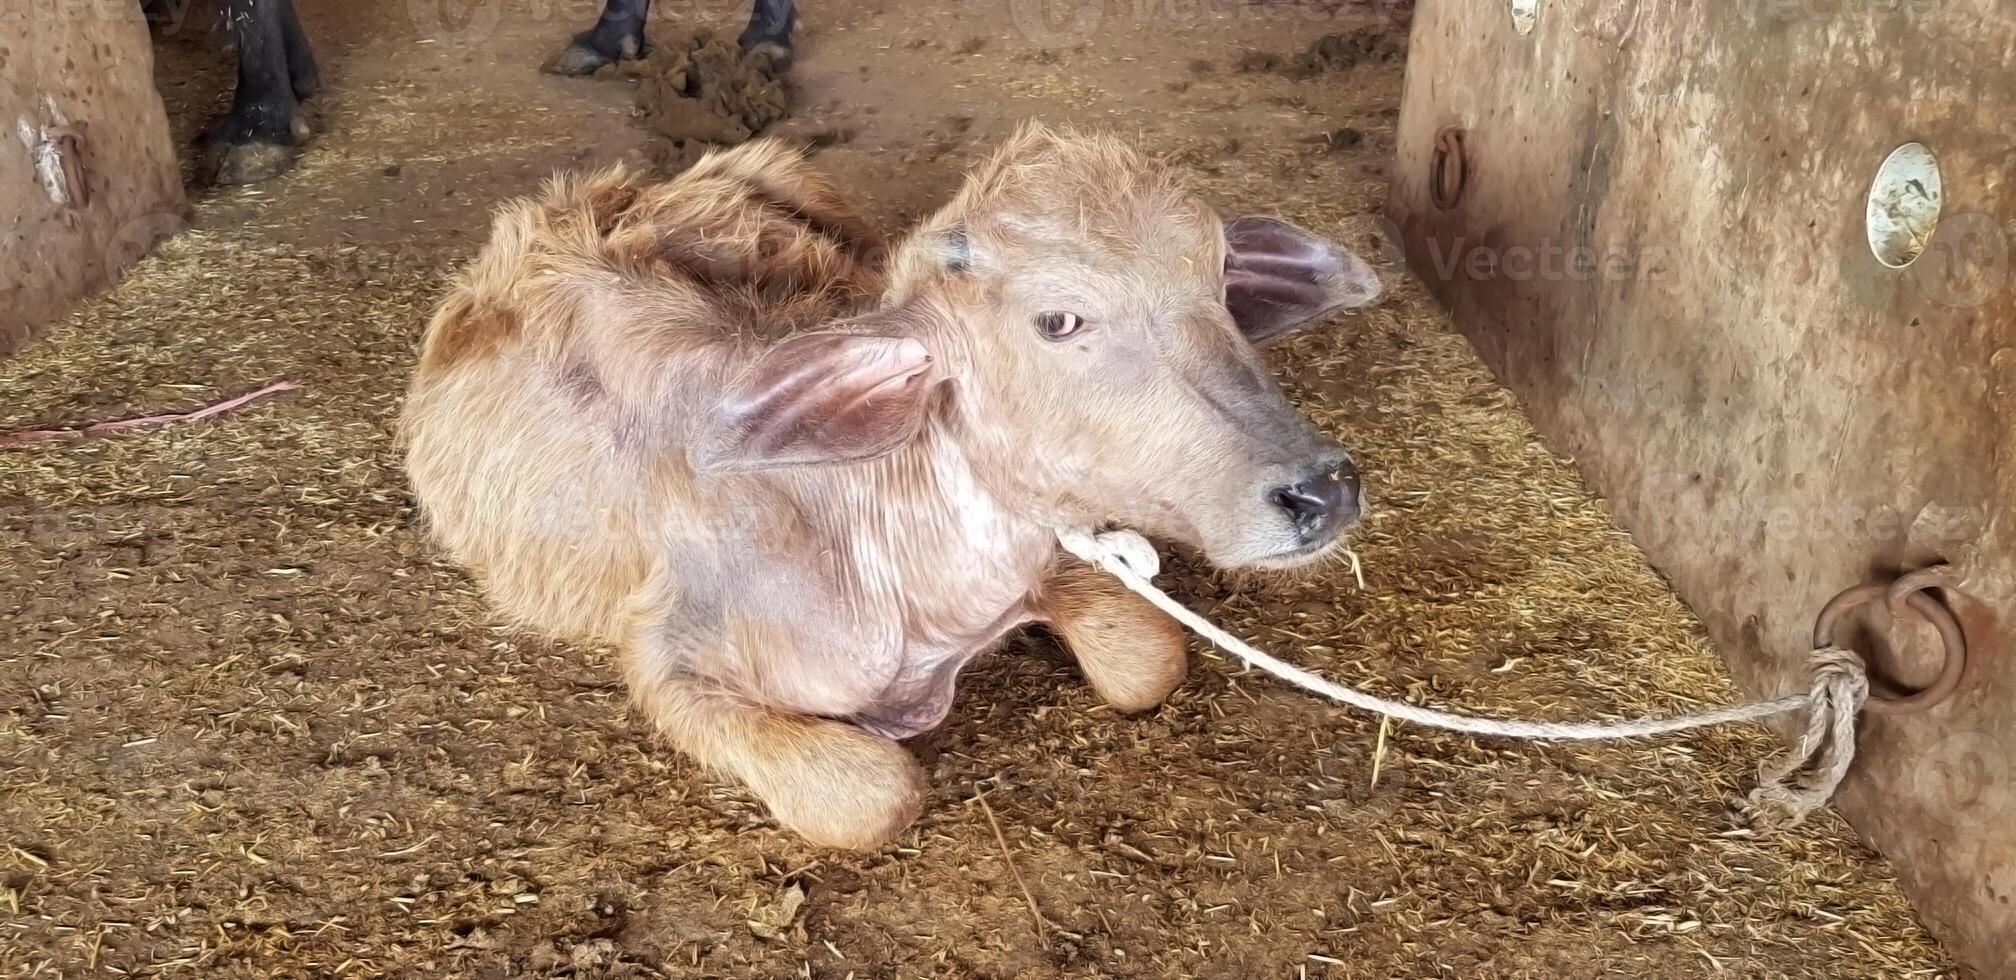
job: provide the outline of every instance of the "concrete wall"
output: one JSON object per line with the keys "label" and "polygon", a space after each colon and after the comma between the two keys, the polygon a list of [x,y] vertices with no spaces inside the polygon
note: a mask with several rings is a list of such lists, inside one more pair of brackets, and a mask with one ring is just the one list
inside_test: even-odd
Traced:
{"label": "concrete wall", "polygon": [[154,86],[152,46],[137,2],[10,2],[0,9],[0,354],[18,345],[34,328],[61,313],[75,298],[97,288],[177,226],[183,195],[162,104]]}
{"label": "concrete wall", "polygon": [[[2016,9],[1999,0],[1715,0],[1678,4],[1543,0],[1523,35],[1510,0],[1419,0],[1389,210],[1415,269],[1561,452],[1570,456],[1706,624],[1740,683],[1756,693],[1799,689],[1813,615],[1839,589],[1947,560],[1971,600],[1953,595],[1976,653],[1959,696],[1925,714],[1867,719],[1858,767],[1838,803],[1866,839],[1892,860],[1925,921],[1982,977],[2016,977],[2016,659],[2007,645],[2016,596],[2016,305],[2008,252],[2016,202]],[[1920,258],[1898,269],[1878,261],[1866,237],[1865,206],[1877,167],[1902,142],[1919,140],[1935,153],[1942,180],[1942,215]],[[1852,639],[1903,684],[1926,684],[1939,662],[1930,630],[1871,615]],[[1432,202],[1429,172],[1438,131],[1463,126],[1467,165],[1462,195],[1447,209]]]}

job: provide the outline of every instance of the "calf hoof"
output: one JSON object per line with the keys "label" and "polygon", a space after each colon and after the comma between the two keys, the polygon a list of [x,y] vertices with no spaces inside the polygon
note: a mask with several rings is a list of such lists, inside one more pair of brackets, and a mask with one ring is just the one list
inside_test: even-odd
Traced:
{"label": "calf hoof", "polygon": [[568,47],[546,62],[542,69],[546,73],[565,76],[587,76],[620,59],[634,59],[642,57],[648,50],[640,34],[627,35],[612,41],[596,37],[592,30],[576,36]]}
{"label": "calf hoof", "polygon": [[874,849],[896,838],[916,820],[922,809],[924,782],[921,768],[902,745],[844,725],[846,732],[821,738],[816,753],[798,761],[792,769],[756,788],[780,824],[818,846],[855,850]]}

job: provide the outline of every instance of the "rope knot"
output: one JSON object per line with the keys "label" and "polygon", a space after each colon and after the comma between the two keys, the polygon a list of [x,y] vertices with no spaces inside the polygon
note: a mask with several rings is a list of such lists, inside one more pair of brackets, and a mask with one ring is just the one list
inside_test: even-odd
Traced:
{"label": "rope knot", "polygon": [[1865,664],[1862,658],[1853,651],[1833,646],[1815,649],[1812,654],[1813,683],[1816,687],[1839,688],[1840,692],[1852,695],[1859,704],[1867,699],[1869,686]]}
{"label": "rope knot", "polygon": [[1868,698],[1869,686],[1865,665],[1859,654],[1829,645],[1812,652],[1812,681],[1807,697],[1806,726],[1795,745],[1759,766],[1759,785],[1748,795],[1748,815],[1755,821],[1777,826],[1797,826],[1832,797],[1854,759],[1857,717]]}
{"label": "rope knot", "polygon": [[1140,534],[1130,529],[1120,529],[1096,532],[1088,528],[1057,529],[1057,536],[1065,549],[1080,559],[1124,579],[1123,572],[1137,577],[1144,582],[1151,580],[1159,573],[1159,557],[1153,546]]}

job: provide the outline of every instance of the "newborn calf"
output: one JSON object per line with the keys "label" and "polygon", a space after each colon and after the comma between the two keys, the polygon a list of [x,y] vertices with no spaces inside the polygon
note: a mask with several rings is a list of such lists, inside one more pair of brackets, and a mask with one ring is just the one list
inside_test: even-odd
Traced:
{"label": "newborn calf", "polygon": [[1225,221],[1165,171],[1114,140],[1029,127],[1008,141],[948,204],[889,252],[795,151],[762,142],[711,155],[672,180],[655,183],[618,171],[561,180],[502,211],[489,243],[431,320],[405,416],[410,474],[433,531],[508,618],[550,635],[619,644],[634,700],[672,744],[749,785],[782,823],[819,844],[869,848],[902,831],[919,813],[922,771],[897,740],[931,729],[947,715],[959,669],[1025,623],[1053,627],[1102,698],[1128,712],[1157,706],[1185,674],[1185,644],[1175,623],[1094,570],[1061,555],[1052,528],[1118,522],[1195,547],[1221,567],[1289,567],[1323,555],[1361,510],[1359,483],[1345,452],[1299,419],[1261,365],[1253,343],[1378,294],[1377,278],[1360,259],[1295,227],[1263,217]]}

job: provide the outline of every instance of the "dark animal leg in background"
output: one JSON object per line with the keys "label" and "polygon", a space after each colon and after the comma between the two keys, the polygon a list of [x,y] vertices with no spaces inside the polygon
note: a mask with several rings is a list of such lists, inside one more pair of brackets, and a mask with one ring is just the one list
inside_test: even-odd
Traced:
{"label": "dark animal leg in background", "polygon": [[792,50],[792,34],[795,28],[796,14],[794,0],[754,0],[749,23],[739,37],[737,42],[746,50],[757,50],[767,46],[783,62],[789,63]]}
{"label": "dark animal leg in background", "polygon": [[587,75],[616,60],[640,58],[649,51],[644,32],[650,0],[605,0],[604,10],[593,27],[576,35],[568,47],[546,64],[545,71],[565,75]]}
{"label": "dark animal leg in background", "polygon": [[172,33],[180,24],[182,17],[186,11],[186,0],[140,0],[143,16],[152,29],[166,33]]}
{"label": "dark animal leg in background", "polygon": [[[311,133],[300,108],[296,74],[289,69],[289,22],[293,23],[293,42],[306,51],[291,0],[227,0],[224,12],[237,43],[239,63],[238,81],[232,110],[212,123],[204,135],[199,175],[206,182],[224,184],[256,182],[278,174],[293,165],[299,146]],[[307,66],[306,82],[315,82],[312,61]]]}
{"label": "dark animal leg in background", "polygon": [[[643,34],[650,0],[605,0],[605,7],[595,26],[575,36],[568,48],[547,63],[545,71],[566,75],[587,75],[617,60],[643,57],[650,50]],[[753,0],[750,20],[737,41],[746,50],[768,49],[779,64],[789,64],[792,50],[791,37],[796,25],[795,0]]]}
{"label": "dark animal leg in background", "polygon": [[319,72],[293,0],[283,0],[280,4],[284,48],[291,85],[297,99],[305,99],[320,90]]}

